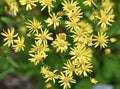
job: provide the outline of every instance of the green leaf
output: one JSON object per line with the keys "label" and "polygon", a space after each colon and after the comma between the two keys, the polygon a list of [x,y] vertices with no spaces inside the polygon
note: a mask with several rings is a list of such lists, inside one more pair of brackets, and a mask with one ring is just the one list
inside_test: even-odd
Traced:
{"label": "green leaf", "polygon": [[89,78],[84,78],[82,79],[76,84],[75,89],[92,89],[92,85],[93,86],[90,82]]}
{"label": "green leaf", "polygon": [[16,21],[14,19],[7,17],[1,17],[1,19],[4,23],[9,24],[16,24]]}

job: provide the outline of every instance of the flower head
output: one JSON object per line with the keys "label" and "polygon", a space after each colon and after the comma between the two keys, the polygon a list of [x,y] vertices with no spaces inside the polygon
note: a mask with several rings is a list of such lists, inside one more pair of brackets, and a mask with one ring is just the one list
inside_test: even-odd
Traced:
{"label": "flower head", "polygon": [[95,17],[99,19],[98,26],[100,23],[102,28],[106,28],[107,25],[111,25],[109,26],[113,25],[110,23],[115,21],[113,20],[114,18],[114,14],[113,16],[112,11],[110,12],[108,12],[101,10],[100,13],[101,16],[97,16]]}
{"label": "flower head", "polygon": [[77,67],[78,75],[81,75],[84,74],[82,75],[86,77],[87,75],[88,77],[87,73],[91,73],[92,72],[91,68],[93,67],[89,61],[88,63],[84,64],[82,64],[78,69]]}
{"label": "flower head", "polygon": [[83,45],[76,45],[78,46],[73,46],[75,47],[71,48],[70,55],[72,55],[71,59],[76,59],[87,60],[91,60],[92,54],[92,50],[89,48],[87,48]]}
{"label": "flower head", "polygon": [[5,32],[0,34],[3,35],[5,37],[4,40],[5,44],[4,42],[4,46],[7,45],[8,45],[9,48],[11,44],[12,46],[14,42],[14,38],[17,37],[18,34],[14,34],[14,28],[10,28],[12,29],[8,29],[6,33],[6,31],[3,31]]}
{"label": "flower head", "polygon": [[78,19],[82,18],[82,14],[83,14],[81,11],[80,7],[77,7],[71,11],[67,12],[66,14],[70,20],[71,18],[74,19]]}
{"label": "flower head", "polygon": [[73,75],[73,72],[77,71],[76,70],[75,65],[69,60],[68,59],[67,63],[63,64],[66,66],[62,66],[64,67],[62,68],[66,70],[63,72]]}
{"label": "flower head", "polygon": [[111,10],[114,4],[111,2],[109,1],[111,0],[106,0],[102,2],[102,6],[104,7],[104,11],[105,10],[108,12]]}
{"label": "flower head", "polygon": [[71,83],[76,83],[76,80],[74,80],[72,75],[67,73],[64,74],[62,71],[60,75],[59,74],[59,79],[61,79],[57,82],[62,84],[59,86],[63,86],[63,89],[66,89],[71,87],[70,84]]}
{"label": "flower head", "polygon": [[29,20],[28,21],[26,24],[28,26],[26,26],[28,29],[30,33],[38,33],[38,30],[41,29],[42,29],[42,27],[41,22],[40,22],[35,18],[33,18],[33,21]]}
{"label": "flower head", "polygon": [[35,41],[35,45],[32,44],[32,48],[30,49],[29,53],[35,53],[40,52],[41,56],[42,55],[45,59],[47,55],[46,56],[46,52],[50,51],[49,50],[47,43],[46,45],[44,45],[41,43],[39,43]]}
{"label": "flower head", "polygon": [[100,47],[100,48],[104,48],[107,47],[108,39],[107,40],[108,36],[105,34],[107,33],[99,32],[98,31],[98,36],[93,36],[96,38],[93,40],[97,42],[94,43],[95,47],[101,46]]}
{"label": "flower head", "polygon": [[54,29],[57,29],[55,28],[59,26],[60,18],[62,17],[58,17],[57,14],[56,16],[54,12],[52,16],[50,13],[50,18],[49,18],[46,20],[44,21],[49,24],[47,25],[49,26],[53,24],[54,25]]}
{"label": "flower head", "polygon": [[36,38],[35,36],[35,41],[36,39],[38,43],[43,43],[43,45],[46,45],[47,44],[47,40],[53,40],[52,36],[51,38],[52,33],[51,32],[50,34],[48,29],[45,29],[44,32],[41,28],[41,33],[35,34]]}
{"label": "flower head", "polygon": [[16,16],[16,15],[18,11],[18,6],[17,2],[13,2],[9,4],[10,8],[9,10],[13,12],[15,16]]}
{"label": "flower head", "polygon": [[59,39],[55,39],[57,40],[53,41],[52,46],[53,44],[53,47],[57,48],[56,51],[59,52],[60,50],[61,53],[67,50],[69,45],[70,45],[67,41],[63,40],[62,40],[58,38]]}
{"label": "flower head", "polygon": [[55,7],[51,4],[57,0],[40,0],[38,1],[42,4],[40,5],[43,6],[41,10],[44,10],[47,6],[48,8],[48,12],[52,11],[51,10],[51,8]]}
{"label": "flower head", "polygon": [[33,53],[28,54],[33,58],[29,58],[28,60],[29,60],[35,64],[36,65],[41,61],[42,61],[44,56],[40,54],[42,53],[38,52],[36,53],[31,54]]}
{"label": "flower head", "polygon": [[64,0],[63,4],[62,2],[63,8],[63,10],[68,12],[76,8],[78,4],[78,2],[73,0],[68,1],[70,0]]}
{"label": "flower head", "polygon": [[26,10],[32,10],[32,6],[36,6],[36,4],[35,3],[39,1],[37,0],[19,0],[20,4],[22,5],[26,5]]}
{"label": "flower head", "polygon": [[15,52],[19,52],[21,50],[25,51],[24,50],[25,45],[24,44],[25,39],[22,35],[21,39],[19,36],[16,41],[15,39],[14,41],[15,45],[14,43],[13,48],[15,51]]}
{"label": "flower head", "polygon": [[78,26],[79,19],[70,19],[70,21],[65,21],[66,27],[66,28],[70,29],[70,31],[77,29],[79,29],[79,24]]}
{"label": "flower head", "polygon": [[90,78],[91,83],[96,84],[98,81],[94,78]]}
{"label": "flower head", "polygon": [[47,79],[46,80],[45,82],[47,82],[51,80],[54,82],[52,83],[55,83],[55,79],[58,79],[58,77],[55,73],[58,71],[56,70],[52,71],[48,71],[48,74],[47,74],[43,77]]}

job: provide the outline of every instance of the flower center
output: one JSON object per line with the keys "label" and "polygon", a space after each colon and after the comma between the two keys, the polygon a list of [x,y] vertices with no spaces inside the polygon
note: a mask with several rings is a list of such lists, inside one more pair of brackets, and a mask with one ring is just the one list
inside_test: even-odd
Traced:
{"label": "flower center", "polygon": [[83,35],[84,34],[80,31],[77,31],[77,35],[78,37],[82,37]]}
{"label": "flower center", "polygon": [[26,0],[26,3],[29,4],[31,3],[31,0]]}
{"label": "flower center", "polygon": [[98,41],[100,44],[104,43],[104,38],[103,37],[99,37],[98,40]]}
{"label": "flower center", "polygon": [[39,24],[37,23],[33,23],[32,26],[33,29],[36,30],[39,28]]}
{"label": "flower center", "polygon": [[41,47],[37,47],[37,51],[41,51],[40,52],[44,49]]}
{"label": "flower center", "polygon": [[105,14],[101,19],[102,24],[103,23],[106,23],[108,20],[108,18]]}
{"label": "flower center", "polygon": [[68,83],[70,81],[69,77],[65,77],[63,81],[66,83]]}
{"label": "flower center", "polygon": [[55,23],[57,23],[57,19],[56,18],[52,18],[52,22]]}
{"label": "flower center", "polygon": [[37,60],[40,60],[41,58],[42,57],[38,54],[36,54],[34,58]]}
{"label": "flower center", "polygon": [[75,54],[75,56],[79,57],[81,54],[79,51],[76,51]]}
{"label": "flower center", "polygon": [[46,40],[46,35],[44,34],[42,34],[41,37],[42,40]]}
{"label": "flower center", "polygon": [[22,48],[23,47],[23,43],[22,42],[18,42],[17,45],[18,48]]}
{"label": "flower center", "polygon": [[13,40],[13,36],[11,35],[9,35],[7,36],[8,40]]}
{"label": "flower center", "polygon": [[51,4],[51,0],[44,0],[44,4],[47,6],[50,6]]}
{"label": "flower center", "polygon": [[68,4],[67,7],[68,10],[72,10],[73,9],[73,5],[72,4]]}
{"label": "flower center", "polygon": [[62,47],[66,46],[65,45],[65,43],[63,42],[59,42],[59,46]]}
{"label": "flower center", "polygon": [[75,69],[75,68],[72,64],[69,69],[72,71],[76,70]]}
{"label": "flower center", "polygon": [[70,25],[73,27],[75,27],[77,25],[75,21],[73,21],[75,20],[71,21]]}

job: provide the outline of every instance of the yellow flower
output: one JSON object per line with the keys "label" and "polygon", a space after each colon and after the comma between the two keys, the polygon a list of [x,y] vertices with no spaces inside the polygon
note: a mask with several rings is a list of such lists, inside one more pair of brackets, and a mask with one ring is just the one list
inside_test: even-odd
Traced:
{"label": "yellow flower", "polygon": [[110,37],[110,42],[113,43],[117,41],[117,39],[113,37],[111,39]]}
{"label": "yellow flower", "polygon": [[37,0],[19,0],[20,4],[22,5],[26,5],[26,10],[32,10],[32,6],[36,6],[36,4],[35,3],[39,1]]}
{"label": "yellow flower", "polygon": [[64,2],[62,3],[63,7],[63,10],[68,12],[74,9],[75,9],[78,4],[78,2],[73,0],[68,1],[70,0],[63,0]]}
{"label": "yellow flower", "polygon": [[84,39],[86,39],[86,43],[88,46],[92,46],[93,45],[92,41],[93,43],[93,35],[89,35],[91,36],[88,36]]}
{"label": "yellow flower", "polygon": [[47,75],[49,72],[48,67],[46,66],[42,66],[40,72],[42,75]]}
{"label": "yellow flower", "polygon": [[55,83],[55,79],[58,79],[58,77],[55,73],[58,71],[56,70],[52,71],[48,71],[48,73],[43,77],[47,79],[46,80],[45,82],[47,82],[51,80],[54,82],[52,83]]}
{"label": "yellow flower", "polygon": [[93,30],[91,24],[88,23],[84,21],[79,22],[78,24],[83,32],[85,32],[89,34],[93,32]]}
{"label": "yellow flower", "polygon": [[90,15],[89,19],[92,21],[95,20],[95,16],[94,15]]}
{"label": "yellow flower", "polygon": [[28,29],[30,33],[38,33],[38,30],[41,29],[42,29],[42,27],[41,22],[39,22],[34,16],[33,21],[29,20],[28,21],[26,24],[28,25],[26,26]]}
{"label": "yellow flower", "polygon": [[106,28],[107,25],[111,25],[109,26],[113,25],[110,23],[115,21],[113,20],[114,18],[114,14],[112,14],[112,11],[107,13],[108,12],[106,12],[102,10],[100,12],[100,17],[98,16],[95,17],[97,18],[101,21],[98,22],[98,26],[100,23],[102,28]]}
{"label": "yellow flower", "polygon": [[44,21],[49,24],[46,26],[49,26],[53,24],[54,25],[54,29],[57,29],[55,28],[59,26],[60,18],[62,17],[58,17],[57,14],[56,16],[54,12],[52,16],[50,13],[50,17],[46,20]]}
{"label": "yellow flower", "polygon": [[70,55],[72,55],[71,59],[75,59],[88,60],[90,61],[92,56],[92,50],[89,48],[87,48],[83,45],[76,45],[78,46],[73,46],[75,47],[71,48]]}
{"label": "yellow flower", "polygon": [[96,84],[98,81],[94,78],[90,78],[91,83]]}
{"label": "yellow flower", "polygon": [[14,42],[14,38],[17,37],[18,34],[15,34],[14,36],[14,28],[10,28],[12,29],[8,29],[6,33],[6,31],[3,31],[5,32],[0,34],[3,35],[5,37],[4,40],[5,44],[4,42],[4,46],[7,45],[8,45],[9,48],[11,44],[12,46]]}
{"label": "yellow flower", "polygon": [[35,64],[36,65],[41,61],[43,60],[43,54],[42,56],[40,52],[38,52],[33,54],[31,53],[29,54],[32,58],[27,59],[29,60]]}
{"label": "yellow flower", "polygon": [[51,83],[47,83],[45,87],[48,89],[51,89],[52,85]]}
{"label": "yellow flower", "polygon": [[15,0],[4,0],[8,5],[11,5],[9,4],[17,1]]}
{"label": "yellow flower", "polygon": [[85,0],[83,3],[86,7],[87,5],[91,7],[93,3],[94,7],[95,6],[97,5],[95,4],[94,0]]}
{"label": "yellow flower", "polygon": [[100,47],[100,48],[104,48],[107,47],[108,39],[107,40],[108,36],[105,34],[107,33],[99,32],[98,31],[98,36],[93,36],[96,38],[93,40],[97,42],[94,43],[95,47],[101,46]]}
{"label": "yellow flower", "polygon": [[79,28],[80,29],[76,29],[70,32],[74,33],[74,34],[70,36],[73,37],[74,42],[78,42],[79,41],[83,42],[85,38],[86,34],[86,32],[84,32]]}
{"label": "yellow flower", "polygon": [[24,50],[24,46],[25,48],[24,42],[25,40],[23,36],[20,38],[19,36],[16,41],[15,39],[14,41],[15,45],[14,43],[13,48],[15,51],[15,52],[19,52],[21,50],[25,51]]}
{"label": "yellow flower", "polygon": [[44,10],[47,6],[48,8],[48,12],[49,14],[51,10],[54,6],[53,7],[52,2],[55,2],[57,0],[40,0],[38,1],[42,4],[40,5],[43,6],[41,10]]}
{"label": "yellow flower", "polygon": [[67,63],[63,64],[66,66],[61,67],[66,70],[64,72],[69,74],[72,75],[73,75],[73,71],[74,73],[76,69],[74,64],[69,60],[68,59]]}
{"label": "yellow flower", "polygon": [[18,6],[17,2],[13,2],[11,3],[10,4],[10,9],[9,10],[13,12],[15,16],[16,16],[16,15],[18,11]]}
{"label": "yellow flower", "polygon": [[82,18],[82,14],[83,14],[81,11],[80,7],[77,7],[71,11],[67,12],[67,14],[66,14],[70,20],[70,18],[74,19],[78,19]]}
{"label": "yellow flower", "polygon": [[79,19],[70,19],[70,21],[65,21],[66,27],[66,28],[70,29],[70,31],[77,29],[79,29],[79,24],[78,26]]}
{"label": "yellow flower", "polygon": [[87,75],[88,77],[87,72],[90,73],[92,72],[91,68],[94,67],[90,64],[92,63],[88,63],[86,64],[82,64],[80,68],[77,68],[78,72],[78,75],[82,75],[82,73],[84,77],[85,76],[86,77]]}
{"label": "yellow flower", "polygon": [[107,12],[109,12],[112,8],[114,4],[111,2],[109,1],[111,0],[106,0],[102,2],[102,5]]}
{"label": "yellow flower", "polygon": [[64,33],[60,33],[56,35],[56,39],[65,40],[66,40],[66,34]]}
{"label": "yellow flower", "polygon": [[79,68],[83,65],[87,64],[91,62],[91,60],[88,60],[79,59],[71,61],[73,62],[73,63],[76,67],[76,69]]}
{"label": "yellow flower", "polygon": [[73,79],[73,76],[67,73],[64,74],[62,71],[60,75],[59,74],[59,79],[61,79],[57,82],[62,84],[59,86],[63,86],[63,89],[66,89],[71,88],[70,83],[76,83],[76,80]]}
{"label": "yellow flower", "polygon": [[51,32],[50,34],[48,29],[46,29],[43,31],[41,28],[41,33],[35,34],[36,37],[34,38],[36,39],[38,43],[43,43],[43,45],[46,45],[47,44],[47,40],[53,40],[52,36],[51,38],[52,33]]}
{"label": "yellow flower", "polygon": [[109,48],[107,48],[104,50],[106,54],[110,54],[111,53],[111,49]]}
{"label": "yellow flower", "polygon": [[46,57],[47,56],[45,52],[48,52],[49,50],[47,43],[46,45],[44,45],[41,43],[39,43],[35,41],[35,45],[32,45],[32,47],[29,52],[30,53],[35,53],[40,52],[41,56],[42,55],[45,59]]}
{"label": "yellow flower", "polygon": [[56,51],[59,52],[60,50],[61,53],[66,51],[67,50],[69,45],[70,45],[67,41],[59,39],[55,39],[57,40],[53,41],[52,46],[53,44],[53,47],[57,48]]}

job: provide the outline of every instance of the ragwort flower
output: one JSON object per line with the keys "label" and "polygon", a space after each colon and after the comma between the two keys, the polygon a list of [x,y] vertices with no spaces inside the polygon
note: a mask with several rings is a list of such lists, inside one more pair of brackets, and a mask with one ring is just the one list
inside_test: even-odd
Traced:
{"label": "ragwort flower", "polygon": [[108,39],[107,40],[108,36],[105,34],[107,33],[99,32],[98,31],[98,36],[93,36],[96,38],[93,40],[97,42],[94,43],[95,47],[101,46],[100,47],[100,48],[104,48],[107,47]]}
{"label": "ragwort flower", "polygon": [[100,17],[98,16],[95,17],[99,19],[98,26],[100,24],[102,28],[106,28],[108,24],[109,25],[111,26],[112,25],[111,22],[114,22],[114,14],[112,14],[112,11],[107,13],[106,11],[101,10],[100,13],[101,16]]}
{"label": "ragwort flower", "polygon": [[55,47],[57,52],[59,52],[60,50],[61,53],[66,51],[67,50],[69,45],[70,45],[67,41],[59,39],[55,39],[57,40],[53,41],[52,45],[54,46],[52,47]]}
{"label": "ragwort flower", "polygon": [[15,51],[15,52],[19,52],[21,50],[25,51],[24,50],[25,45],[24,44],[25,39],[22,35],[21,39],[19,36],[16,41],[15,39],[14,42],[15,44],[12,46]]}
{"label": "ragwort flower", "polygon": [[43,43],[43,45],[46,45],[47,44],[47,40],[53,40],[52,36],[51,38],[52,33],[51,32],[50,34],[48,29],[45,29],[44,32],[41,28],[41,33],[35,34],[36,38],[35,36],[35,41],[36,39],[38,43]]}
{"label": "ragwort flower", "polygon": [[40,0],[38,1],[42,4],[40,5],[43,6],[41,10],[44,10],[47,6],[48,8],[48,12],[50,13],[51,10],[54,6],[51,4],[57,0]]}
{"label": "ragwort flower", "polygon": [[46,20],[44,21],[49,24],[46,26],[49,26],[53,24],[54,25],[54,29],[57,29],[55,28],[59,26],[60,18],[62,17],[58,17],[57,14],[56,16],[54,12],[52,16],[50,13],[50,17]]}
{"label": "ragwort flower", "polygon": [[5,37],[4,40],[5,44],[4,42],[4,46],[7,45],[8,45],[9,48],[11,44],[12,46],[14,42],[14,38],[17,37],[18,34],[14,34],[14,28],[10,28],[12,29],[8,29],[6,33],[6,31],[3,31],[5,32],[0,34],[3,35]]}
{"label": "ragwort flower", "polygon": [[22,5],[26,5],[26,10],[32,10],[32,7],[37,5],[35,3],[39,1],[37,0],[19,0],[20,4]]}
{"label": "ragwort flower", "polygon": [[28,29],[30,33],[38,33],[38,30],[41,29],[42,29],[42,25],[41,22],[39,22],[34,16],[33,21],[29,20],[28,21],[26,24],[28,26],[26,26]]}
{"label": "ragwort flower", "polygon": [[44,56],[39,52],[35,53],[31,53],[29,54],[32,58],[27,59],[29,60],[35,64],[36,65],[43,60]]}
{"label": "ragwort flower", "polygon": [[68,1],[70,0],[64,0],[63,4],[62,2],[63,8],[63,10],[68,12],[74,9],[75,9],[78,4],[78,2],[73,0]]}
{"label": "ragwort flower", "polygon": [[62,71],[60,75],[59,74],[59,79],[61,79],[57,82],[62,84],[59,85],[64,87],[62,88],[64,89],[71,88],[70,83],[76,83],[76,80],[74,80],[72,75],[67,73],[64,74]]}
{"label": "ragwort flower", "polygon": [[72,55],[71,59],[75,59],[88,60],[90,61],[92,56],[92,50],[90,48],[86,48],[85,45],[76,45],[78,46],[73,46],[75,47],[71,48],[70,55]]}

